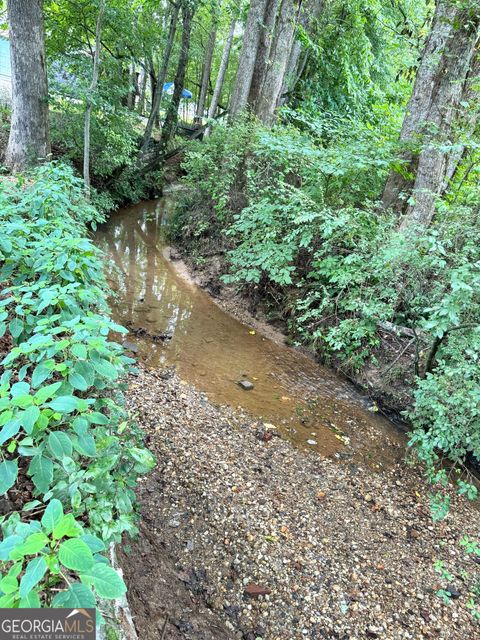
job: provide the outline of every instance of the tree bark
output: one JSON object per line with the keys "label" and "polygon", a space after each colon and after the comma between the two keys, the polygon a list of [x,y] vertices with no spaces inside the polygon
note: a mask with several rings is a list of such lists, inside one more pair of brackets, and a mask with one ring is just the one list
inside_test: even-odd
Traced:
{"label": "tree bark", "polygon": [[[212,97],[208,113],[208,119],[212,119],[215,117],[219,102],[228,65],[231,50],[237,21],[237,17],[235,15],[232,20],[223,51],[219,69]],[[210,126],[208,126],[205,132],[205,136],[210,135]]]}
{"label": "tree bark", "polygon": [[202,125],[205,108],[207,93],[210,81],[210,76],[215,46],[217,27],[217,17],[213,16],[213,25],[211,30],[209,36],[205,53],[205,58],[203,67],[201,84],[200,89],[195,121]]}
{"label": "tree bark", "polygon": [[281,0],[267,0],[267,2],[257,51],[256,60],[251,83],[248,99],[249,106],[254,112],[262,90],[262,88],[265,77],[275,30],[276,21]]}
{"label": "tree bark", "polygon": [[98,83],[100,64],[101,34],[102,24],[106,0],[101,0],[100,2],[96,25],[95,48],[93,64],[92,77],[86,104],[84,127],[84,146],[83,173],[85,189],[87,197],[89,197],[91,184],[90,177],[90,129],[92,108],[91,95],[96,91]]}
{"label": "tree bark", "polygon": [[135,67],[135,63],[133,59],[129,66],[129,88],[127,96],[127,108],[130,110],[134,110],[136,97],[139,93],[138,88],[138,83],[136,71]]}
{"label": "tree bark", "polygon": [[255,112],[259,119],[266,125],[271,125],[275,117],[275,110],[278,104],[284,80],[288,60],[291,52],[296,23],[296,10],[298,6],[294,0],[283,0],[277,22],[274,39],[264,79]]}
{"label": "tree bark", "polygon": [[[302,74],[306,64],[309,52],[308,50],[303,51],[301,40],[297,36],[293,43],[286,70],[282,90],[282,95],[293,92]],[[299,15],[297,26],[303,28],[311,37],[312,27],[324,8],[325,0],[311,0],[303,3]]]}
{"label": "tree bark", "polygon": [[178,119],[178,111],[184,86],[190,46],[190,40],[194,10],[189,1],[185,0],[182,9],[182,36],[179,57],[174,82],[174,91],[167,112],[164,124],[162,128],[160,144],[160,158],[164,158],[169,143],[174,133]]}
{"label": "tree bark", "polygon": [[139,115],[143,116],[145,109],[145,101],[147,82],[147,72],[142,63],[139,80],[139,97],[137,106],[137,110]]}
{"label": "tree bark", "polygon": [[238,117],[247,107],[249,93],[255,66],[258,47],[262,29],[263,20],[267,3],[267,0],[251,0],[243,37],[243,43],[239,60],[238,68],[230,103],[230,116],[232,120]]}
{"label": "tree bark", "polygon": [[47,157],[50,152],[48,129],[48,93],[44,39],[43,0],[8,0],[7,4],[10,35],[10,46],[12,85],[12,108],[11,127],[4,162],[13,170],[23,169],[30,163],[35,163]]}
{"label": "tree bark", "polygon": [[140,153],[140,160],[147,152],[149,147],[153,129],[155,122],[158,117],[160,108],[161,100],[170,58],[174,42],[179,11],[179,5],[177,2],[173,7],[170,23],[169,30],[161,67],[156,82],[152,98],[152,104],[149,116],[143,138]]}
{"label": "tree bark", "polygon": [[426,131],[418,157],[414,183],[406,212],[401,221],[400,230],[429,227],[434,215],[437,198],[441,195],[446,177],[448,155],[442,148],[451,145],[454,123],[462,112],[461,99],[467,76],[472,62],[479,33],[480,17],[480,7],[476,7],[474,14],[473,10],[457,9],[453,23],[453,30],[444,48],[442,59],[442,65],[434,79],[434,87],[431,103],[426,118],[430,131]]}
{"label": "tree bark", "polygon": [[[475,131],[480,115],[478,103],[479,97],[480,73],[480,51],[478,47],[474,54],[472,64],[466,80],[462,95],[461,103],[468,105],[466,114],[460,123],[461,131],[461,137],[465,140],[471,138]],[[448,156],[444,183],[442,187],[442,194],[446,191],[465,155],[466,146],[462,144]]]}
{"label": "tree bark", "polygon": [[[478,31],[478,9],[474,13],[474,25],[471,20],[470,12],[447,0],[438,0],[431,30],[424,49],[400,135],[400,143],[405,147],[399,159],[402,166],[401,171],[392,170],[386,182],[382,197],[383,207],[393,209],[400,215],[408,209],[403,226],[417,217],[427,223],[433,214],[434,201],[444,183],[445,159],[438,151],[438,145],[434,145],[434,137],[437,141],[447,139],[452,130],[452,126],[471,59]],[[416,213],[408,202],[414,191],[418,206]],[[414,148],[421,144],[423,148],[419,151]],[[433,171],[429,178],[427,173]]]}

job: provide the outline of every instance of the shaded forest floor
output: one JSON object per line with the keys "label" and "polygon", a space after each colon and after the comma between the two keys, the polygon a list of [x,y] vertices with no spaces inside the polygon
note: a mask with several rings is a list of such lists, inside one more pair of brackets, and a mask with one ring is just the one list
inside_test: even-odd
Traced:
{"label": "shaded forest floor", "polygon": [[[300,451],[278,437],[266,438],[258,422],[231,409],[212,405],[204,395],[185,384],[171,371],[155,372],[141,369],[139,377],[131,377],[128,404],[147,436],[147,444],[159,460],[156,470],[140,482],[138,493],[143,516],[140,541],[127,544],[121,562],[129,589],[129,598],[140,639],[149,640],[161,638],[193,640],[221,639],[268,640],[327,639],[358,640],[366,638],[405,639],[473,640],[480,631],[466,606],[469,588],[466,577],[476,566],[458,544],[463,534],[478,534],[478,514],[471,505],[457,498],[445,522],[433,523],[429,513],[428,490],[419,472],[398,461],[379,474],[362,464],[335,461]],[[433,563],[442,559],[454,577],[450,587],[457,597],[446,606],[435,593],[448,585],[434,570]]]}

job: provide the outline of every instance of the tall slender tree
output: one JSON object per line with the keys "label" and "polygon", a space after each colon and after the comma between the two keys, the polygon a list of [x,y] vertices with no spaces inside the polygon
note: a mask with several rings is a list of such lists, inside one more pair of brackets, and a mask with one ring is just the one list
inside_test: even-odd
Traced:
{"label": "tall slender tree", "polygon": [[282,2],[276,24],[274,37],[260,92],[256,104],[255,113],[263,123],[269,125],[273,122],[275,115],[275,110],[278,104],[292,47],[295,30],[298,5],[296,0],[282,0]]}
{"label": "tall slender tree", "polygon": [[263,21],[268,0],[251,0],[248,14],[243,36],[243,43],[240,55],[237,72],[230,102],[230,115],[232,119],[238,117],[246,108],[256,61],[258,47],[263,28]]}
{"label": "tall slender tree", "polygon": [[100,0],[96,24],[95,41],[95,48],[93,62],[92,77],[87,98],[86,105],[84,123],[84,146],[83,173],[85,188],[87,196],[89,196],[91,180],[90,179],[90,129],[92,109],[93,106],[92,97],[97,88],[99,76],[100,66],[101,38],[102,24],[105,10],[106,0]]}
{"label": "tall slender tree", "polygon": [[401,229],[405,230],[413,224],[427,227],[434,215],[436,198],[440,195],[445,184],[447,168],[447,154],[444,149],[448,146],[455,120],[461,112],[462,93],[473,58],[479,32],[480,8],[477,2],[466,3],[453,3],[448,0],[438,0],[430,33],[425,46],[399,139],[405,148],[400,159],[403,164],[403,170],[390,172],[383,193],[383,203],[385,207],[392,207],[400,214],[404,214],[401,221]]}
{"label": "tall slender tree", "polygon": [[[237,22],[237,17],[235,13],[232,19],[226,41],[223,49],[222,56],[209,109],[207,118],[212,119],[215,117],[219,102],[228,65],[233,41]],[[210,132],[210,127],[206,128],[205,135],[208,136]]]}
{"label": "tall slender tree", "polygon": [[185,82],[185,78],[189,54],[193,18],[195,9],[195,3],[191,0],[182,0],[182,36],[180,50],[174,82],[174,89],[172,98],[167,109],[167,113],[161,134],[159,154],[159,158],[164,158],[169,143],[175,131],[178,119],[178,111]]}
{"label": "tall slender tree", "polygon": [[212,24],[207,43],[202,73],[202,77],[196,113],[196,122],[202,123],[204,114],[208,88],[209,87],[211,70],[215,46],[218,22],[218,18],[215,11],[212,18]]}
{"label": "tall slender tree", "polygon": [[143,138],[140,153],[140,159],[148,152],[154,126],[159,114],[160,106],[163,93],[163,87],[165,82],[176,33],[178,18],[180,7],[179,0],[177,3],[173,4],[170,19],[169,30],[165,48],[163,54],[162,62],[156,82],[152,83],[152,103],[150,112]]}
{"label": "tall slender tree", "polygon": [[10,42],[12,83],[12,110],[11,125],[8,144],[5,155],[5,163],[14,170],[22,169],[28,164],[46,158],[50,151],[48,129],[48,94],[44,37],[43,0],[8,0],[7,4]]}

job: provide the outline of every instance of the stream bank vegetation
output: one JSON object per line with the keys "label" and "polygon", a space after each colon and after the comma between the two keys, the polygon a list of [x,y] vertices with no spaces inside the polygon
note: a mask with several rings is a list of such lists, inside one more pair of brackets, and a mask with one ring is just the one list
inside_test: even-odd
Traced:
{"label": "stream bank vegetation", "polygon": [[[122,378],[132,364],[108,335],[122,330],[109,320],[100,257],[87,237],[86,227],[102,219],[97,212],[160,193],[172,161],[182,149],[185,193],[172,224],[171,237],[200,264],[221,255],[219,283],[236,288],[286,325],[293,341],[305,344],[410,419],[412,448],[434,484],[445,489],[431,498],[434,518],[444,517],[448,508],[448,486],[452,477],[460,494],[478,497],[468,466],[480,460],[480,225],[479,156],[480,12],[477,0],[252,0],[241,4],[221,0],[81,0],[73,2],[11,0],[7,1],[12,81],[11,105],[2,112],[2,133],[9,133],[4,156],[5,177],[1,191],[1,318],[3,357],[0,384],[1,488],[10,496],[3,521],[1,606],[54,605],[90,606],[96,597],[115,597],[125,590],[102,552],[125,531],[133,531],[132,509],[135,478],[154,464],[122,407]],[[476,544],[467,542],[469,552],[480,555]]]}

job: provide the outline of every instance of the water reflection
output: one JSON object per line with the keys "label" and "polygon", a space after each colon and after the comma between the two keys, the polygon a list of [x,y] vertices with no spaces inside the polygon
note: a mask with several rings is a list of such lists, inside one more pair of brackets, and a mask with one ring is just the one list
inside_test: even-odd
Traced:
{"label": "water reflection", "polygon": [[[389,422],[367,410],[365,400],[346,383],[299,352],[266,339],[221,310],[205,293],[179,276],[162,254],[162,232],[172,200],[164,198],[127,208],[113,214],[107,224],[101,227],[96,234],[97,242],[112,259],[112,269],[107,275],[116,295],[111,304],[116,320],[135,329],[144,328],[150,337],[129,336],[127,340],[138,343],[140,358],[149,366],[175,365],[180,376],[207,393],[215,401],[241,407],[265,422],[275,425],[282,434],[300,445],[316,449],[326,455],[338,454],[350,440],[356,450],[379,465],[392,456],[390,446],[395,444],[399,456],[404,441]],[[236,382],[246,377],[255,385],[252,391],[243,391]],[[151,336],[160,334],[170,336],[170,340],[155,342]],[[363,441],[372,430],[377,434],[370,443]],[[348,448],[339,455],[347,455]]]}

